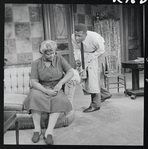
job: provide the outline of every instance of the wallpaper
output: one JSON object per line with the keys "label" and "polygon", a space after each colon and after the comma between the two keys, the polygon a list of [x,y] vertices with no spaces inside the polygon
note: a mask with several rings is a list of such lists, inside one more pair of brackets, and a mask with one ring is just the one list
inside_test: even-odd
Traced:
{"label": "wallpaper", "polygon": [[93,14],[92,10],[92,6],[88,4],[75,4],[74,7],[74,24],[78,24],[81,23],[86,25],[88,29],[89,30],[93,30],[93,17],[92,13]]}
{"label": "wallpaper", "polygon": [[[4,24],[5,22],[4,41],[4,58],[8,59],[8,64],[13,64],[11,65],[20,64],[26,64],[30,63],[35,60],[41,56],[39,52],[39,46],[40,44],[43,40],[44,35],[43,30],[43,24],[42,17],[41,4],[5,4],[5,19]],[[74,16],[74,24],[82,23],[86,25],[88,29],[93,31],[94,29],[94,17],[95,19],[96,12],[102,12],[107,10],[109,13],[112,12],[118,15],[117,6],[113,7],[112,5],[101,5],[79,4],[74,4],[73,6]]]}
{"label": "wallpaper", "polygon": [[106,14],[114,15],[114,17],[119,18],[119,5],[102,5],[98,4],[94,5],[86,4],[74,4],[73,7],[74,5],[73,9],[74,13],[74,24],[78,24],[81,23],[86,25],[89,31],[90,30],[94,31],[94,24],[96,13],[97,12],[99,12],[99,14],[108,13]]}
{"label": "wallpaper", "polygon": [[30,63],[39,57],[40,57],[39,50],[39,46],[43,39],[43,26],[42,22],[41,5],[39,4],[5,4],[5,32],[4,36],[5,41],[4,46],[4,58],[8,59],[8,64],[21,64]]}

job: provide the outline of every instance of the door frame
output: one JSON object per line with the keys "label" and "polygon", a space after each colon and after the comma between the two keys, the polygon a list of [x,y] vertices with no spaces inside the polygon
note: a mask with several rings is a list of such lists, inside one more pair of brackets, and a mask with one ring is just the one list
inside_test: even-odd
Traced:
{"label": "door frame", "polygon": [[[64,4],[66,9],[66,16],[67,24],[68,40],[68,46],[69,50],[68,48],[68,54],[67,52],[65,53],[65,51],[60,51],[61,54],[67,54],[69,55],[69,61],[70,65],[74,68],[74,62],[73,49],[71,41],[71,36],[73,32],[73,25],[72,10],[72,6],[69,4]],[[50,29],[51,33],[51,40],[55,40],[54,31],[55,27],[54,25],[54,21],[52,20],[54,20],[53,16],[54,18],[53,9],[53,4],[49,4],[50,21],[50,25],[51,31]]]}
{"label": "door frame", "polygon": [[142,9],[143,15],[143,32],[142,41],[143,41],[142,46],[143,52],[142,50],[143,54],[142,52],[144,58],[145,56],[145,5],[143,5],[143,11]]}
{"label": "door frame", "polygon": [[[124,18],[127,18],[127,13],[125,13],[124,7],[126,7],[126,5],[121,5],[120,8],[121,6],[120,13],[120,29],[121,37],[120,35],[121,39],[121,61],[127,61],[129,56],[128,49],[127,51],[128,47],[129,49],[128,38],[126,38],[128,35],[128,28],[125,26],[128,26],[128,20]],[[142,22],[143,26],[141,26],[142,36],[141,36],[143,41],[141,41],[141,50],[143,51],[140,51],[142,55],[143,56],[144,56],[145,48],[144,44],[145,46],[145,17],[144,10],[141,11],[143,11],[142,18],[141,18],[143,22],[143,24]],[[145,7],[141,8],[144,9],[144,8]]]}

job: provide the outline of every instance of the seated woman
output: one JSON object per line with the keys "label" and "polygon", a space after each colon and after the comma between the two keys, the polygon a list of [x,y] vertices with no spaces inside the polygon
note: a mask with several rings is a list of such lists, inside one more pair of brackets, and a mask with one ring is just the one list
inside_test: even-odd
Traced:
{"label": "seated woman", "polygon": [[[53,144],[53,141],[52,136],[54,127],[56,123],[61,112],[67,113],[72,110],[72,106],[66,95],[62,90],[62,86],[70,80],[74,75],[74,73],[71,67],[65,59],[61,56],[57,54],[56,55],[57,43],[51,40],[46,40],[41,43],[40,53],[41,52],[42,53],[42,57],[36,60],[32,63],[31,71],[31,75],[30,77],[32,86],[29,93],[27,98],[25,99],[24,104],[29,114],[33,114],[32,115],[34,126],[34,133],[32,139],[33,142],[36,143],[40,140],[40,135],[42,134],[40,125],[41,113],[45,112],[50,114],[49,118],[48,123],[47,129],[44,136],[45,143],[49,145]],[[65,73],[64,77],[63,73]]]}

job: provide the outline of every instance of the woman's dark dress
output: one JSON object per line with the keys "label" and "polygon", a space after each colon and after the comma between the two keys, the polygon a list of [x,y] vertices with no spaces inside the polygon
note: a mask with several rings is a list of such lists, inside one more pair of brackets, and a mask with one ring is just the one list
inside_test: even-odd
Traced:
{"label": "woman's dark dress", "polygon": [[[37,90],[32,87],[29,92],[28,96],[24,102],[24,104],[29,114],[30,113],[32,112],[29,110],[35,110],[48,113],[58,112],[64,112],[65,114],[73,109],[72,108],[70,101],[67,98],[66,94],[64,93],[62,89],[59,92],[56,96],[52,97],[50,97],[46,94],[41,91]],[[71,69],[71,67],[63,57],[59,55],[55,55],[55,56],[51,65],[52,66],[46,67],[42,57],[38,59],[32,63],[31,74],[30,78],[33,79],[38,79],[40,84],[41,84],[46,88],[54,88],[55,85],[61,80],[63,76],[63,72],[65,72],[65,73]]]}

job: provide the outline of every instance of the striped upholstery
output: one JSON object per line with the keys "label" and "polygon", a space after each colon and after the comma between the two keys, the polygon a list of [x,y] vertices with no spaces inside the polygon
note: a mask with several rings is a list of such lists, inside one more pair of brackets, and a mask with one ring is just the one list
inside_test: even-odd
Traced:
{"label": "striped upholstery", "polygon": [[29,81],[30,77],[30,72],[31,68],[29,67],[21,67],[19,68],[8,68],[4,70],[4,92],[6,93],[10,93],[23,94],[27,95],[30,89],[30,85]]}

